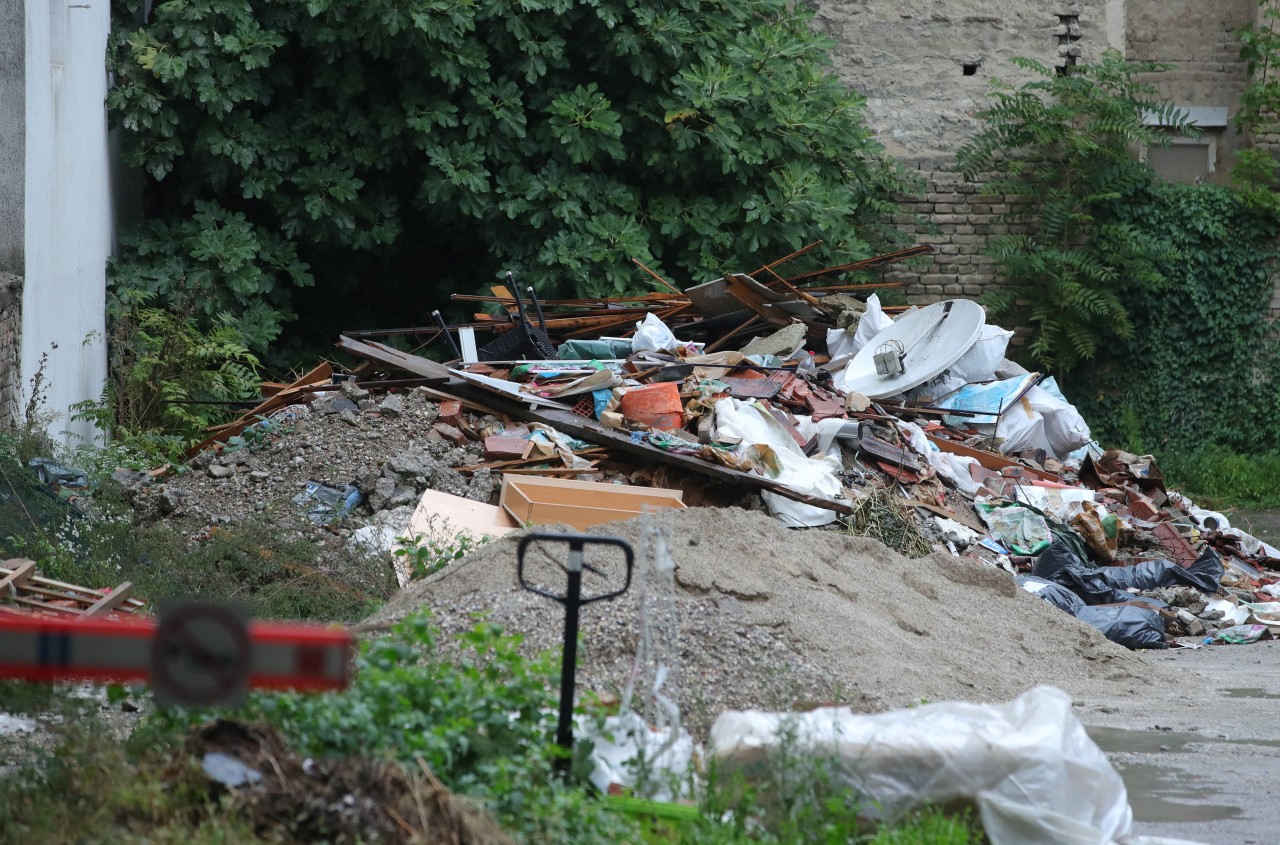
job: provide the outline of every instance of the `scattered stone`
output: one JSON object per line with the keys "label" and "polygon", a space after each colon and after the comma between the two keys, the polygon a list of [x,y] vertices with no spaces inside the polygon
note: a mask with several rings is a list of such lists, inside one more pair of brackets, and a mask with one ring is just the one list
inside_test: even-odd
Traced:
{"label": "scattered stone", "polygon": [[209,475],[216,479],[224,479],[234,475],[236,471],[234,466],[229,466],[222,464],[212,464],[208,470]]}
{"label": "scattered stone", "polygon": [[122,488],[126,494],[134,494],[151,480],[147,473],[127,468],[118,468],[111,475],[111,480]]}
{"label": "scattered stone", "polygon": [[388,394],[377,406],[378,410],[383,416],[394,419],[403,415],[405,408],[403,399],[398,394]]}
{"label": "scattered stone", "polygon": [[177,514],[182,511],[187,495],[183,492],[171,486],[165,486],[160,489],[157,501],[160,513],[167,516]]}
{"label": "scattered stone", "polygon": [[386,509],[396,491],[396,484],[391,478],[381,477],[375,481],[372,491],[368,493],[368,502],[370,510],[376,512]]}
{"label": "scattered stone", "polygon": [[354,381],[344,381],[341,385],[341,394],[353,402],[358,402],[369,398],[370,392],[366,389],[359,387]]}
{"label": "scattered stone", "polygon": [[255,470],[250,472],[249,476],[252,481],[256,483],[263,483],[271,479],[271,473]]}
{"label": "scattered stone", "polygon": [[314,401],[312,406],[317,413],[324,414],[340,414],[346,411],[355,411],[359,408],[353,400],[339,393],[330,393],[322,396]]}
{"label": "scattered stone", "polygon": [[780,358],[784,358],[790,355],[805,342],[807,329],[804,323],[797,322],[783,328],[771,335],[755,338],[740,351],[745,355],[772,355]]}
{"label": "scattered stone", "polygon": [[358,404],[359,411],[366,413],[374,411],[377,407],[377,404],[371,399],[363,399]]}
{"label": "scattered stone", "polygon": [[358,414],[355,410],[348,409],[341,412],[339,417],[353,427],[359,427],[360,421]]}

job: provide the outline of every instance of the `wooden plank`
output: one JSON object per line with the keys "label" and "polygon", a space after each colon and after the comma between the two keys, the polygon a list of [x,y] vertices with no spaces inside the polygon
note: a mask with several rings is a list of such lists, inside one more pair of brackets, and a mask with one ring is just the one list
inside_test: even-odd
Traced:
{"label": "wooden plank", "polygon": [[132,582],[124,582],[84,611],[81,620],[105,616],[120,606],[130,597],[132,590]]}
{"label": "wooden plank", "polygon": [[191,458],[218,443],[224,442],[231,436],[238,434],[251,425],[259,421],[259,418],[286,406],[296,397],[299,388],[330,379],[333,374],[332,368],[328,362],[323,362],[285,388],[246,413],[238,421],[211,429],[215,433],[189,449],[184,453],[187,458]]}
{"label": "wooden plank", "polygon": [[573,475],[592,471],[599,464],[599,460],[594,460],[582,467],[539,467],[511,468],[502,470],[501,474],[533,475],[538,476],[548,475],[552,476],[559,475]]}
{"label": "wooden plank", "polygon": [[24,587],[35,574],[37,565],[34,561],[22,559],[13,559],[5,562],[17,564],[12,569],[8,570],[4,577],[0,578],[0,595],[7,591]]}

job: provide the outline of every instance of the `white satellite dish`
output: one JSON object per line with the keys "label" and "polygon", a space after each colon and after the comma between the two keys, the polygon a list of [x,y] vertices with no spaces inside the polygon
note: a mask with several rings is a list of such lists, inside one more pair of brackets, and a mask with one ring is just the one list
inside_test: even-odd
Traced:
{"label": "white satellite dish", "polygon": [[[902,393],[935,378],[961,358],[977,339],[985,323],[985,314],[981,305],[969,300],[956,299],[936,303],[907,313],[874,337],[861,349],[841,374],[840,386],[846,393],[855,391],[873,399],[880,399]],[[888,370],[887,375],[877,371],[877,353],[888,354],[888,365],[883,361],[880,370]]]}

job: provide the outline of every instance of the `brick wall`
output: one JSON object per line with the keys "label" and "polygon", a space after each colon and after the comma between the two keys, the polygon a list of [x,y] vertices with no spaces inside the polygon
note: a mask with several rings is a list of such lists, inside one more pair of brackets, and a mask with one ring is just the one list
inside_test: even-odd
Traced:
{"label": "brick wall", "polygon": [[19,418],[21,397],[20,354],[21,306],[22,281],[20,277],[0,271],[0,429],[16,425]]}
{"label": "brick wall", "polygon": [[947,159],[925,159],[907,163],[918,175],[926,187],[919,197],[900,197],[903,210],[894,220],[899,229],[914,234],[916,242],[934,245],[936,252],[923,267],[895,267],[886,274],[886,281],[903,281],[905,294],[913,304],[925,304],[959,296],[976,298],[996,285],[994,260],[983,253],[988,237],[1009,232],[1009,226],[1000,217],[1010,209],[1001,196],[980,196],[978,184],[968,182],[954,170],[954,162]]}

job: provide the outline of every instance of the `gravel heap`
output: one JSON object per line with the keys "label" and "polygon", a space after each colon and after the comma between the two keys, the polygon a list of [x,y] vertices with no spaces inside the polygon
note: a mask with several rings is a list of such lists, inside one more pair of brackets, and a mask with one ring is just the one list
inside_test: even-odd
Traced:
{"label": "gravel heap", "polygon": [[[838,701],[866,713],[937,700],[995,701],[1009,699],[1038,684],[1054,684],[1070,694],[1122,698],[1153,684],[1176,686],[1176,675],[1105,639],[1099,632],[1018,588],[1007,572],[940,553],[910,561],[877,542],[830,531],[792,530],[757,512],[710,508],[679,511],[672,517],[669,543],[676,566],[677,674],[663,689],[679,702],[687,726],[700,737],[723,709],[786,709],[809,703]],[[481,611],[510,632],[523,634],[530,653],[561,646],[563,627],[561,606],[520,589],[515,580],[516,534],[488,544],[431,578],[410,585],[366,621],[367,631],[384,627],[425,606],[446,633],[467,629]],[[579,657],[579,685],[603,695],[618,695],[625,686],[637,644],[639,589],[587,607],[581,614],[585,643]],[[643,518],[601,527],[593,533],[620,536],[640,550]]]}

